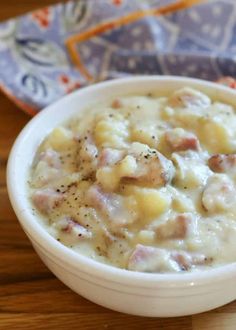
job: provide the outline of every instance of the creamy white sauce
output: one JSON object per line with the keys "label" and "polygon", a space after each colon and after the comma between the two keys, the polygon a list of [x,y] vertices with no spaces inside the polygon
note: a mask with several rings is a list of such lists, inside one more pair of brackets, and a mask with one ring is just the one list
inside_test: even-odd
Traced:
{"label": "creamy white sauce", "polygon": [[210,100],[206,95],[189,88],[182,88],[166,98],[153,95],[133,96],[124,96],[96,106],[52,131],[45,139],[37,151],[30,175],[30,197],[48,232],[62,243],[78,252],[102,262],[136,271],[155,272],[180,272],[204,269],[236,261],[236,188],[235,184],[236,148],[236,114],[231,106]]}

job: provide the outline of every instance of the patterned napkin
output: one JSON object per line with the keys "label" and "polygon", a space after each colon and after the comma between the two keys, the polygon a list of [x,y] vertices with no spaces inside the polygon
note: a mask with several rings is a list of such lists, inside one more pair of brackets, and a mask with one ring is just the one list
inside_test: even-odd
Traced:
{"label": "patterned napkin", "polygon": [[41,9],[36,11],[0,24],[0,88],[21,108],[33,115],[45,106],[76,89],[94,82],[134,74],[161,74],[191,76],[215,81],[222,77],[227,76],[220,80],[232,87],[236,86],[234,79],[228,76],[236,76],[236,0],[207,1],[203,4],[169,14],[159,16],[155,15],[156,9],[173,1],[161,0],[76,0]]}

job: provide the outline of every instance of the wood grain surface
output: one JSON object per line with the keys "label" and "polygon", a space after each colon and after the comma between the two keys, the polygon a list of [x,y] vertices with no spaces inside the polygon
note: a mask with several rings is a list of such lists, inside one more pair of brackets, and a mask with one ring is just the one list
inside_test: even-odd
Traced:
{"label": "wood grain surface", "polygon": [[[172,318],[144,318],[131,316],[111,311],[94,304],[74,293],[60,282],[44,265],[34,251],[19,225],[12,209],[7,195],[5,173],[8,155],[13,142],[19,132],[30,118],[16,107],[4,95],[0,94],[0,330],[56,329],[61,330],[86,329],[155,329],[159,330],[163,329],[170,330],[174,329],[187,330],[236,330],[236,302],[210,312],[188,317]],[[36,8],[38,5],[42,6],[54,2],[45,0],[26,0],[22,1],[10,0],[5,1],[0,0],[0,21]]]}

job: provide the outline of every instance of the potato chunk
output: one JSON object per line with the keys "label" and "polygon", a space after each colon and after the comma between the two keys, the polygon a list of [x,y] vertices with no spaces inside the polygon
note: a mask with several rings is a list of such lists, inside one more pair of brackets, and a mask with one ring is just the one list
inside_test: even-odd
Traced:
{"label": "potato chunk", "polygon": [[171,157],[175,165],[176,169],[175,176],[174,180],[178,187],[185,188],[195,188],[204,185],[207,179],[211,174],[209,167],[205,163],[204,156],[198,154],[198,153],[188,151],[180,153],[173,153]]}
{"label": "potato chunk", "polygon": [[147,217],[148,218],[153,218],[158,216],[165,212],[167,210],[171,203],[171,197],[167,190],[164,188],[160,189],[144,188],[130,185],[126,185],[123,190],[125,194],[134,196],[137,202],[138,207],[143,216],[143,218]]}
{"label": "potato chunk", "polygon": [[113,167],[105,166],[106,167],[99,168],[96,173],[96,178],[98,183],[102,186],[105,191],[114,191],[118,188],[120,180],[120,178],[117,174],[117,169]]}
{"label": "potato chunk", "polygon": [[172,209],[179,213],[190,212],[194,212],[195,210],[195,208],[193,200],[188,196],[182,192],[177,189],[173,187],[168,187],[168,191],[171,193],[172,197]]}
{"label": "potato chunk", "polygon": [[158,132],[156,128],[151,126],[151,128],[145,124],[139,124],[141,123],[134,125],[131,129],[131,137],[133,141],[142,143],[147,145],[150,147],[154,148],[157,146],[158,140]]}
{"label": "potato chunk", "polygon": [[75,145],[75,141],[73,140],[73,136],[71,132],[67,129],[63,127],[57,127],[52,131],[43,145],[43,148],[51,148],[57,151],[67,150],[67,149],[72,147]]}
{"label": "potato chunk", "polygon": [[235,197],[236,195],[236,190],[234,185],[232,181],[226,176],[222,174],[215,174],[209,178],[206,185],[202,195],[202,204],[205,210],[211,213],[219,212],[224,211],[231,210],[235,207],[236,203]]}
{"label": "potato chunk", "polygon": [[125,147],[126,145],[126,141],[129,135],[128,125],[128,121],[124,119],[124,118],[121,114],[117,113],[118,114],[112,114],[112,116],[106,115],[99,117],[98,115],[98,117],[94,132],[95,140],[98,146],[104,147],[121,148]]}
{"label": "potato chunk", "polygon": [[172,107],[176,108],[180,107],[181,108],[186,108],[199,107],[204,108],[208,107],[211,103],[210,98],[206,95],[201,92],[189,87],[185,87],[181,89],[180,89],[173,93],[173,94],[169,99],[169,103]]}
{"label": "potato chunk", "polygon": [[230,153],[234,151],[235,149],[235,145],[233,142],[234,137],[232,136],[231,132],[227,126],[227,125],[223,124],[223,122],[218,122],[213,119],[209,119],[205,120],[205,119],[201,121],[200,120],[199,129],[199,136],[200,140],[205,147],[206,147],[209,152],[214,153]]}

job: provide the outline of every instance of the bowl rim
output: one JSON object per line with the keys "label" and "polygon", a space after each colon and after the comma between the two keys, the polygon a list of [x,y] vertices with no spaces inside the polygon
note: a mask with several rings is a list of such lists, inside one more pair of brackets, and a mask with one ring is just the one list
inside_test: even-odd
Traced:
{"label": "bowl rim", "polygon": [[30,129],[42,118],[49,112],[53,111],[61,103],[66,104],[77,98],[82,94],[108,88],[115,85],[118,87],[123,84],[130,84],[139,82],[143,83],[148,82],[186,82],[203,88],[208,87],[224,94],[228,94],[236,99],[236,92],[232,89],[228,87],[199,79],[193,78],[174,76],[134,76],[101,82],[76,91],[68,95],[48,106],[42,111],[30,120],[22,130],[16,139],[12,147],[9,157],[7,167],[7,188],[11,203],[21,225],[31,240],[41,246],[52,257],[59,260],[69,267],[71,267],[82,273],[91,275],[97,278],[117,283],[146,288],[153,288],[153,286],[157,286],[161,288],[168,287],[175,287],[198,286],[219,282],[236,276],[236,262],[212,268],[208,270],[204,270],[182,273],[152,273],[136,272],[115,267],[92,259],[76,252],[60,243],[47,232],[39,222],[36,216],[21,207],[22,198],[26,198],[21,194],[17,194],[17,172],[16,167],[19,157],[19,151]]}

